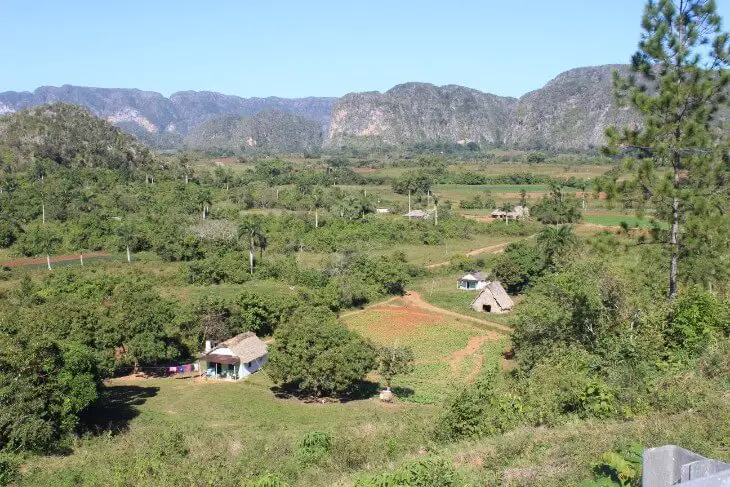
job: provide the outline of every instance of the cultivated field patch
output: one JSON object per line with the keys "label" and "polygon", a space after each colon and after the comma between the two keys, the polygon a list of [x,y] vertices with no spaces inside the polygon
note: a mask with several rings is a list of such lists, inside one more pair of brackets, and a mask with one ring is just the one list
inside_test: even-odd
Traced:
{"label": "cultivated field patch", "polygon": [[430,403],[439,401],[459,386],[473,379],[487,360],[493,361],[503,347],[504,336],[470,322],[468,318],[461,319],[452,315],[415,305],[421,297],[411,298],[407,297],[389,301],[357,313],[343,316],[343,320],[347,326],[380,345],[397,345],[412,347],[415,357],[415,366],[411,373],[395,378],[394,383],[396,393],[404,400],[415,402]]}

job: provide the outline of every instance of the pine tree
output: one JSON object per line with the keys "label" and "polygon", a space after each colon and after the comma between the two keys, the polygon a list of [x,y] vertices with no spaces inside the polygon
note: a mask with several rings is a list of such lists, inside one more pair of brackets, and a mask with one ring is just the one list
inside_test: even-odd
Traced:
{"label": "pine tree", "polygon": [[679,259],[692,253],[685,245],[693,239],[688,233],[693,219],[724,215],[727,201],[728,163],[726,139],[715,120],[718,110],[725,104],[730,75],[727,69],[730,64],[728,34],[723,31],[715,0],[650,0],[646,5],[642,22],[643,33],[638,48],[632,59],[631,74],[625,79],[614,73],[614,85],[618,99],[629,103],[643,118],[642,124],[620,130],[614,127],[607,130],[608,145],[606,152],[614,154],[622,152],[629,156],[629,167],[635,170],[636,178],[624,186],[624,190],[636,196],[635,203],[640,210],[648,202],[656,211],[656,218],[666,221],[669,231],[655,231],[658,240],[669,247],[670,261],[668,298],[673,301],[677,293]]}

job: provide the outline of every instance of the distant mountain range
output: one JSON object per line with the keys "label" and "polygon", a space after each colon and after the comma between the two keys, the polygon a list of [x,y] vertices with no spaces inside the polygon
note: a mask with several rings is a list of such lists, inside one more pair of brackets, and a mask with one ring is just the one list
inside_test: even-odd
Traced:
{"label": "distant mountain range", "polygon": [[574,69],[561,74],[543,87],[518,98],[502,97],[455,85],[439,87],[425,83],[408,83],[397,86],[386,92],[350,93],[341,98],[244,98],[211,92],[180,91],[167,98],[158,93],[131,89],[113,89],[70,86],[39,88],[33,92],[0,92],[0,115],[47,103],[63,102],[81,105],[156,148],[183,148],[237,152],[256,150],[301,152],[328,148],[380,145],[411,145],[424,142],[468,143],[473,142],[489,147],[500,146],[527,149],[587,150],[603,145],[605,128],[611,124],[624,125],[638,122],[638,117],[629,109],[616,107],[612,102],[612,74],[613,70],[628,71],[624,64]]}
{"label": "distant mountain range", "polygon": [[10,92],[0,93],[0,115],[10,113],[43,104],[62,102],[84,106],[94,114],[111,122],[145,142],[158,148],[181,148],[185,136],[208,121],[233,115],[242,117],[255,115],[264,111],[275,111],[299,115],[315,122],[322,131],[326,130],[336,98],[315,98],[287,99],[274,97],[262,98],[244,98],[217,93],[188,91],[176,93],[167,98],[159,93],[134,89],[95,88],[65,85],[61,87],[41,87],[32,92]]}

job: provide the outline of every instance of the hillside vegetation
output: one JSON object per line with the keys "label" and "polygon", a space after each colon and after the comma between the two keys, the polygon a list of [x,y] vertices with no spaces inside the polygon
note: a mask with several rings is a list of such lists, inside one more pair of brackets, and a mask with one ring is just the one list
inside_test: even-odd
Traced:
{"label": "hillside vegetation", "polygon": [[322,128],[314,121],[295,114],[275,111],[263,111],[249,117],[230,116],[209,121],[194,129],[185,139],[185,143],[189,148],[202,150],[213,153],[241,154],[248,152],[281,153],[297,153],[316,152],[321,149],[323,139]]}
{"label": "hillside vegetation", "polygon": [[40,106],[0,118],[0,155],[8,168],[24,169],[35,163],[46,161],[68,168],[101,168],[119,170],[127,170],[144,167],[152,163],[153,156],[149,149],[124,132],[109,123],[98,118],[79,106],[62,104]]}
{"label": "hillside vegetation", "polygon": [[[486,120],[498,101],[487,96],[478,114],[458,102],[481,96],[455,87],[404,85],[385,95],[367,94],[376,111],[361,113],[366,138],[401,130],[384,122],[397,119],[411,146],[337,147],[327,153],[271,154],[278,145],[314,143],[315,123],[284,113],[263,112],[250,118],[212,122],[202,134],[219,153],[155,153],[118,128],[75,105],[45,105],[0,117],[0,486],[138,486],[297,487],[324,485],[363,487],[573,486],[638,487],[643,482],[643,450],[670,443],[722,461],[730,461],[730,197],[729,134],[720,130],[730,85],[730,35],[724,34],[713,2],[660,0],[646,4],[643,36],[628,76],[615,78],[616,93],[642,118],[642,124],[609,128],[600,156],[482,148],[495,134],[460,125],[462,117]],[[204,361],[262,364],[262,368],[242,378],[193,369],[210,342],[232,339],[235,356]],[[549,90],[580,101],[588,96],[588,84],[571,91],[573,73],[552,84]],[[523,120],[572,111],[568,103],[527,106]],[[480,273],[491,283],[481,290],[463,288],[463,275]],[[588,114],[592,124],[619,123],[598,106]],[[541,138],[567,129],[554,119],[542,126]],[[234,350],[245,339],[256,343],[254,356]],[[411,123],[404,114],[409,102],[424,122]],[[449,141],[465,130],[481,141]],[[422,90],[438,108],[417,105]],[[215,94],[205,94],[204,104],[226,104]],[[263,151],[236,148],[242,137]],[[366,125],[371,115],[383,121],[383,126]],[[717,70],[699,67],[709,57]]]}

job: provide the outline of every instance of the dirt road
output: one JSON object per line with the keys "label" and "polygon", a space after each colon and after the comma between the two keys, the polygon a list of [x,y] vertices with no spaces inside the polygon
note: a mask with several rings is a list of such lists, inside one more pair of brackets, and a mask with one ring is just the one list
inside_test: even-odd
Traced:
{"label": "dirt road", "polygon": [[437,307],[429,303],[422,298],[419,293],[411,290],[406,292],[406,294],[401,298],[408,304],[435,313],[460,319],[466,321],[488,326],[495,329],[508,333],[512,331],[509,327],[493,322],[466,315],[445,309]]}
{"label": "dirt road", "polygon": [[[503,251],[511,242],[507,242],[498,244],[472,250],[463,255],[470,256],[474,256],[486,253],[498,253]],[[424,266],[428,269],[432,269],[441,267],[449,265],[451,261],[446,261],[428,265]]]}
{"label": "dirt road", "polygon": [[[33,265],[45,265],[47,262],[46,257],[40,257],[38,258],[29,258],[17,259],[6,262],[0,263],[0,267],[19,267]],[[51,264],[61,262],[77,260],[80,258],[79,254],[72,254],[68,255],[56,256],[51,257]],[[111,254],[104,252],[91,252],[83,254],[84,259],[92,259],[97,258],[110,257]]]}

